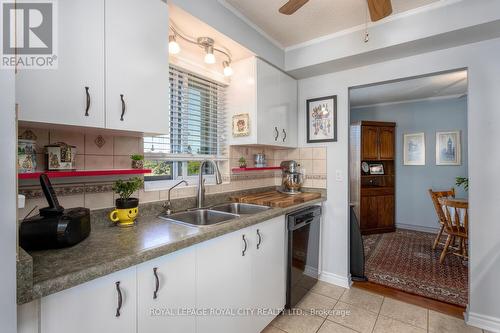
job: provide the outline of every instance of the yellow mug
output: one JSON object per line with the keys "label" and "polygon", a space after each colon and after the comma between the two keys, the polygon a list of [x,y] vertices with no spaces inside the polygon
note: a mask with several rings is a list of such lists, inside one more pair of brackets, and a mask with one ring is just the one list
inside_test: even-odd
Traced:
{"label": "yellow mug", "polygon": [[133,226],[136,218],[138,214],[138,207],[133,207],[135,208],[120,209],[116,209],[111,212],[109,216],[111,221],[115,223],[119,222],[118,223],[118,226],[122,227],[126,227]]}

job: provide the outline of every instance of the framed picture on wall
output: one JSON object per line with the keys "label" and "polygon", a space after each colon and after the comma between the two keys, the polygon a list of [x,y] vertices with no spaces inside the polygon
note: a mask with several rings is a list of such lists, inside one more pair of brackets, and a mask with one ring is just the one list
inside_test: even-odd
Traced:
{"label": "framed picture on wall", "polygon": [[307,143],[326,142],[333,142],[337,141],[337,95],[311,99],[306,100],[306,109],[307,139]]}
{"label": "framed picture on wall", "polygon": [[249,136],[250,134],[249,115],[250,114],[247,113],[243,114],[237,114],[233,116],[232,121],[232,131],[233,137],[238,137]]}
{"label": "framed picture on wall", "polygon": [[416,166],[421,165],[425,165],[425,133],[412,133],[410,134],[404,134],[403,147],[404,150],[403,155],[404,161],[404,165],[411,165]]}
{"label": "framed picture on wall", "polygon": [[456,166],[461,165],[461,148],[460,131],[449,131],[445,132],[436,132],[436,165],[454,165]]}

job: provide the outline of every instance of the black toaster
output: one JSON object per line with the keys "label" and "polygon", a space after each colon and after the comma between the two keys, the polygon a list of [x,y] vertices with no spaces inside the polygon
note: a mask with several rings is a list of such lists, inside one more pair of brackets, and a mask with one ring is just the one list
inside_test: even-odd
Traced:
{"label": "black toaster", "polygon": [[50,207],[40,209],[38,215],[26,219],[21,222],[19,230],[19,242],[21,247],[26,250],[41,250],[68,247],[76,244],[87,238],[91,231],[90,210],[86,208],[81,207],[69,209],[64,209],[59,203],[54,190],[47,175],[43,174],[40,177],[40,184]]}

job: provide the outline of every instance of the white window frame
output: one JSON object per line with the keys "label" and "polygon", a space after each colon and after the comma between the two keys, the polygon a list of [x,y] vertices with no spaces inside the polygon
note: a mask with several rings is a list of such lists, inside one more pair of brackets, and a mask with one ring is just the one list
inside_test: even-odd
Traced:
{"label": "white window frame", "polygon": [[[147,180],[147,177],[145,178],[144,189],[146,191],[165,190],[170,188],[181,180],[185,180],[188,182],[188,186],[197,186],[199,175],[187,176],[187,163],[183,163],[182,174],[186,176],[176,176],[173,169],[174,178],[166,180]],[[161,154],[163,153],[157,154],[147,152],[144,157],[148,160],[163,160],[175,162],[203,161],[205,159],[228,163],[229,160],[227,156],[201,155],[197,155]],[[194,75],[198,77],[214,83],[221,84],[209,78],[182,68],[178,66],[174,66],[180,70]],[[207,185],[215,184],[215,175],[203,175]],[[229,148],[227,142],[226,142],[223,150],[228,152]],[[226,122],[223,123],[227,134],[228,131]],[[218,163],[220,170],[221,168],[220,163]]]}

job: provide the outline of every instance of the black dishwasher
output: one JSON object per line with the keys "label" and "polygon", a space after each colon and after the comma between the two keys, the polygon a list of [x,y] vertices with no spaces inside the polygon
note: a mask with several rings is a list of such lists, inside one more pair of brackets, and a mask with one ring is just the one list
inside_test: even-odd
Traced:
{"label": "black dishwasher", "polygon": [[287,281],[287,291],[286,308],[289,309],[295,306],[302,298],[317,282],[319,273],[319,258],[321,206],[310,206],[287,215],[288,235]]}

